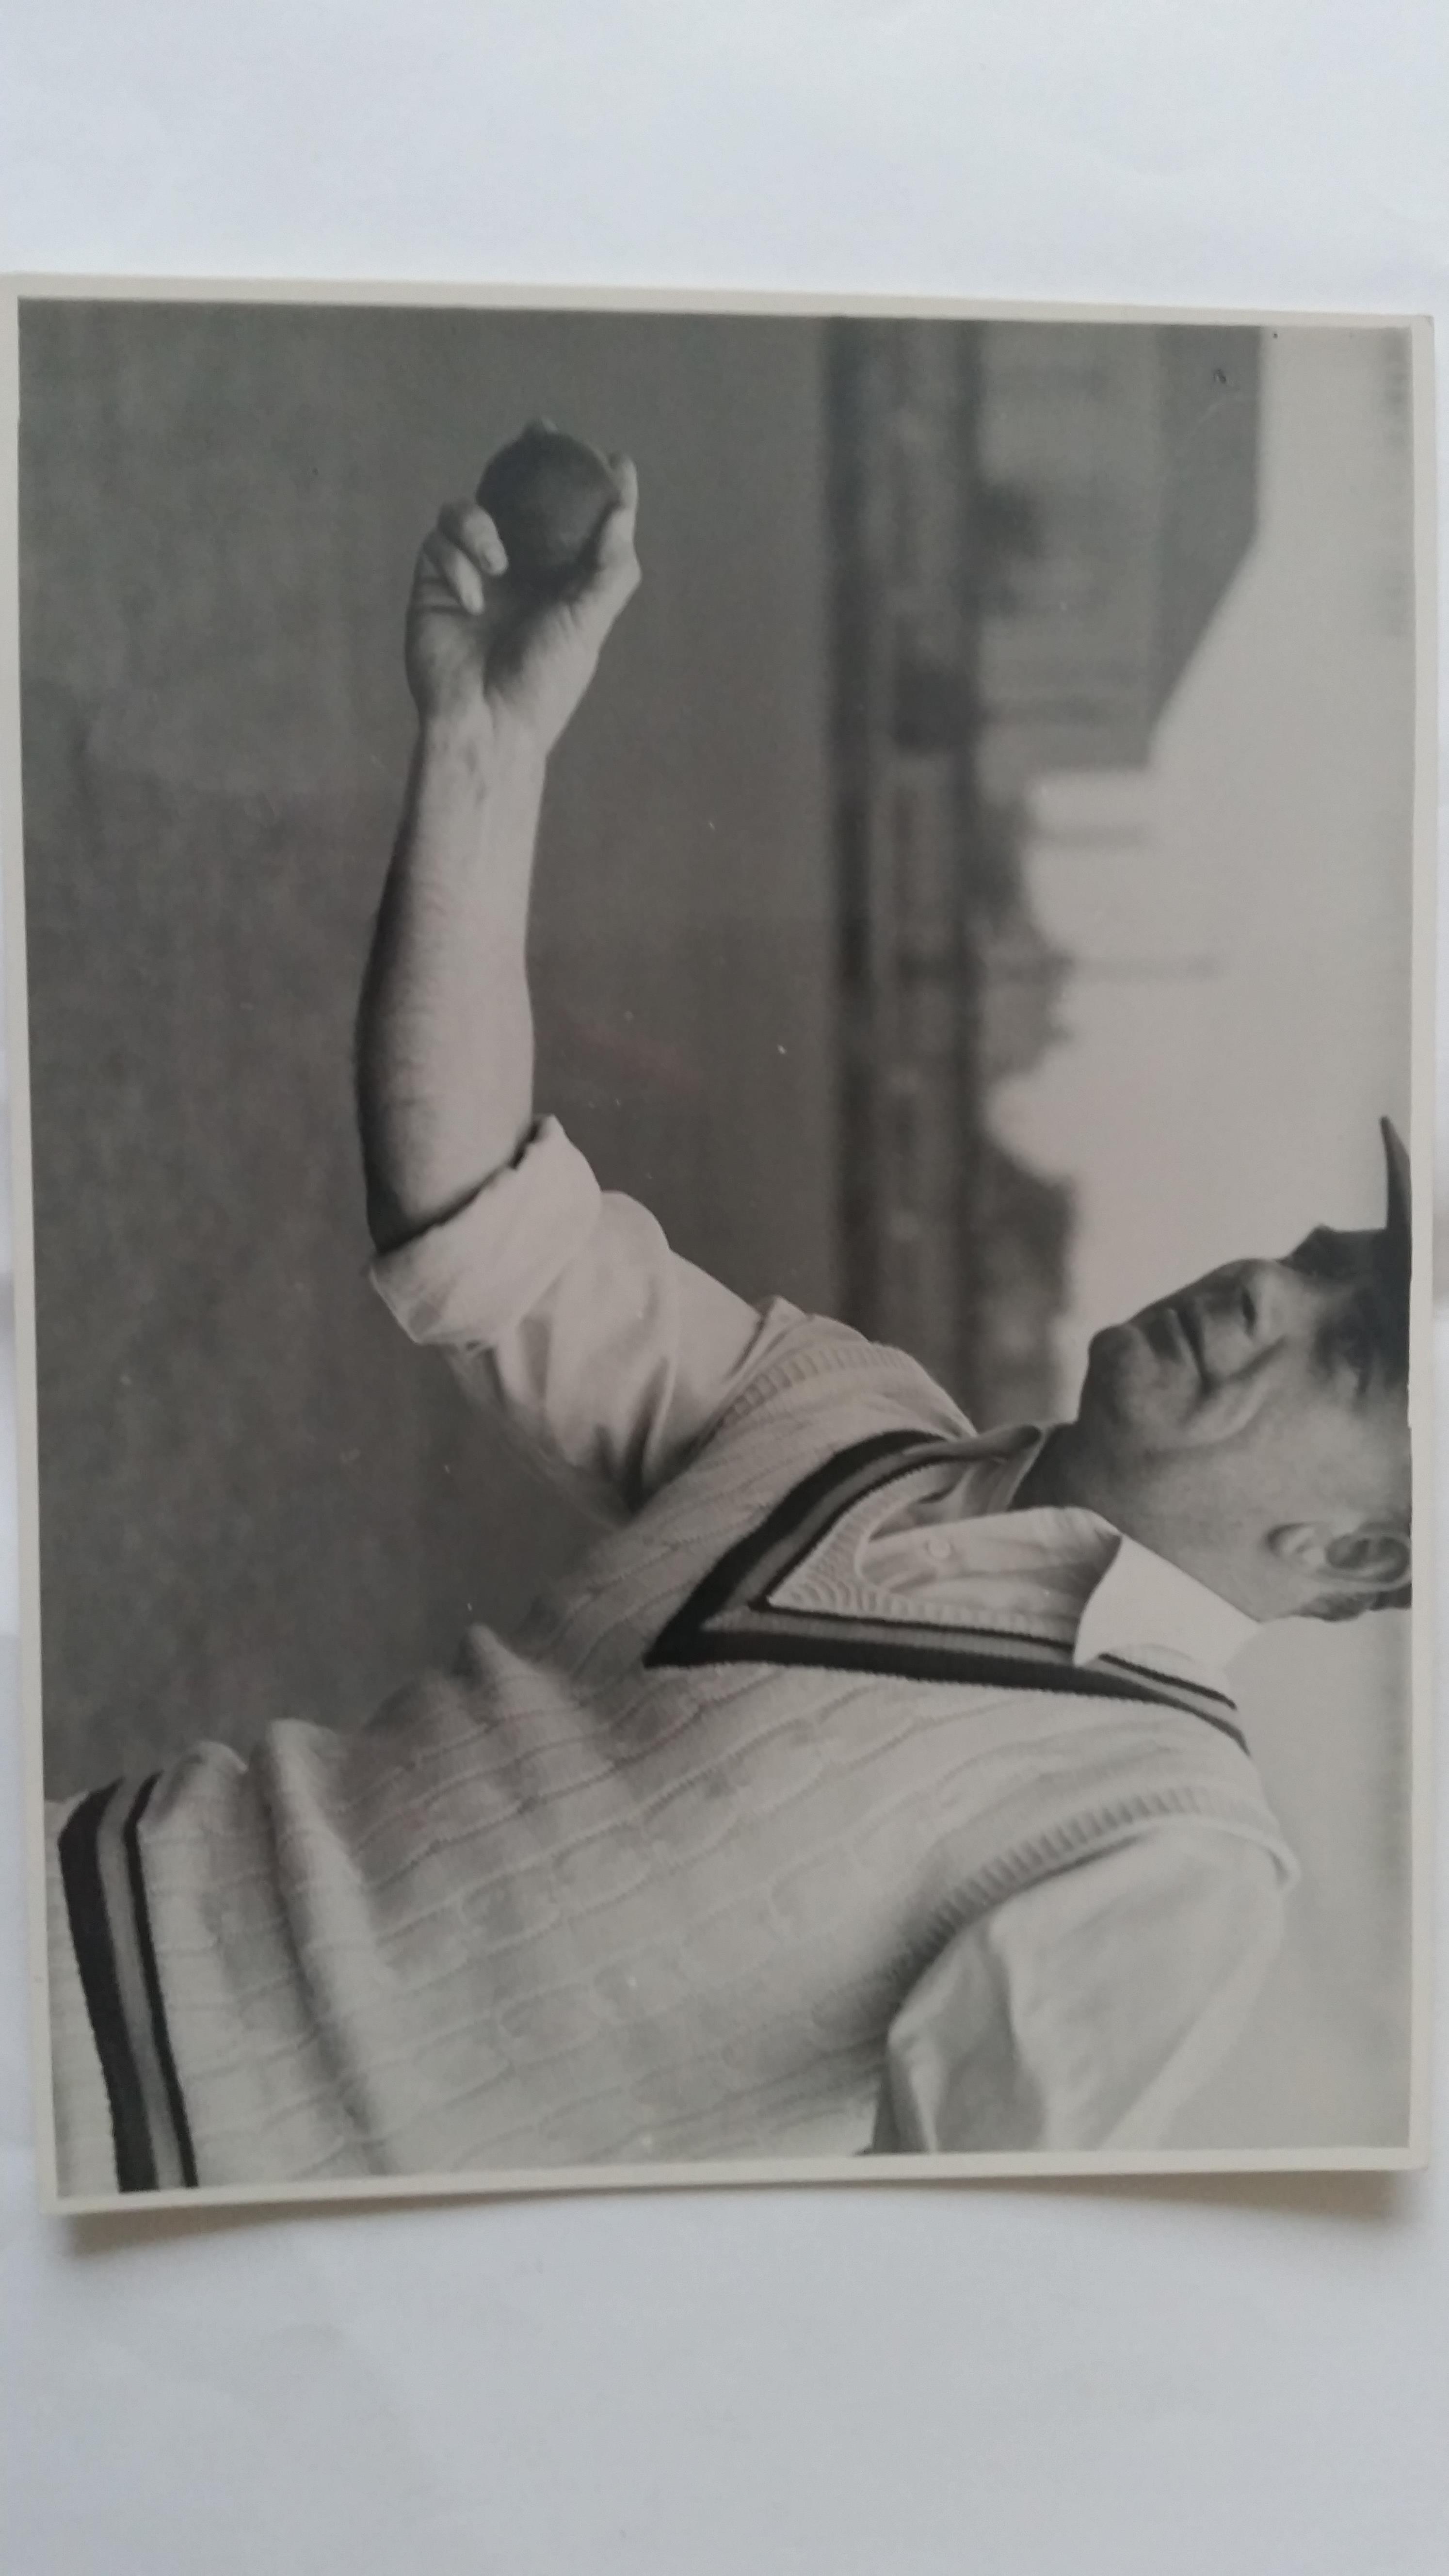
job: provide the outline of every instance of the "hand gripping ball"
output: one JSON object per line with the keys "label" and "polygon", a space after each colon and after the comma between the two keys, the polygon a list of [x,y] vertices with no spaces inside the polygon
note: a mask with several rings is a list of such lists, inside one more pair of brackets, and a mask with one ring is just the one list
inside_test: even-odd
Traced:
{"label": "hand gripping ball", "polygon": [[491,515],[508,556],[509,573],[522,587],[543,592],[564,590],[583,568],[603,522],[620,497],[614,477],[604,458],[593,448],[549,426],[534,424],[490,460],[478,488],[477,500]]}

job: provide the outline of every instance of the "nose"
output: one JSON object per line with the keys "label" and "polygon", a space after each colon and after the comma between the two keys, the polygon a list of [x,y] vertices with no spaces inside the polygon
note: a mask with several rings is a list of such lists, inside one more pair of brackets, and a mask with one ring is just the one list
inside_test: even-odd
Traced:
{"label": "nose", "polygon": [[1277,1276],[1279,1265],[1269,1260],[1245,1259],[1230,1265],[1221,1276],[1225,1302],[1252,1338],[1274,1338],[1274,1322],[1284,1302],[1284,1289]]}

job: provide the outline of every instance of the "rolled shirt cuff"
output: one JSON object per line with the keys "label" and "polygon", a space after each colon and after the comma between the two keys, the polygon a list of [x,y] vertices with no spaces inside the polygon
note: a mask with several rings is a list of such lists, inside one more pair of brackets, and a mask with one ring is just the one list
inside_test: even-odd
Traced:
{"label": "rolled shirt cuff", "polygon": [[537,1123],[515,1162],[492,1176],[460,1210],[375,1260],[370,1269],[372,1283],[404,1331],[416,1342],[490,1347],[511,1331],[545,1295],[585,1244],[598,1219],[601,1192],[590,1165],[551,1116]]}

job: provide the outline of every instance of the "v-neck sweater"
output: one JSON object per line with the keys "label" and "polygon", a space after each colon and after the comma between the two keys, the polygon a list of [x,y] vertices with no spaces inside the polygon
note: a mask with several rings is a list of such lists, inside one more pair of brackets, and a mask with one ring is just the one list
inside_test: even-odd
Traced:
{"label": "v-neck sweater", "polygon": [[[474,1627],[453,1670],[419,1677],[352,1735],[281,1721],[248,1759],[206,1744],[159,1777],[133,1830],[163,2016],[152,2094],[166,2095],[169,2055],[194,2178],[220,2184],[857,2151],[869,2137],[889,2034],[913,1993],[963,1926],[1086,1861],[1176,1824],[1205,1828],[1225,1860],[1252,1845],[1276,1886],[1294,1870],[1242,1742],[1185,1706],[772,1657],[650,1661],[711,1571],[835,1455],[886,1435],[962,1443],[971,1426],[916,1364],[830,1324],[793,1319],[775,1334],[769,1355],[688,1462],[544,1596],[513,1643]],[[57,1892],[52,1960],[58,2134],[65,2188],[104,2191],[114,2149],[80,1976]],[[880,1603],[838,1544],[821,1555],[840,1619],[868,1622]]]}

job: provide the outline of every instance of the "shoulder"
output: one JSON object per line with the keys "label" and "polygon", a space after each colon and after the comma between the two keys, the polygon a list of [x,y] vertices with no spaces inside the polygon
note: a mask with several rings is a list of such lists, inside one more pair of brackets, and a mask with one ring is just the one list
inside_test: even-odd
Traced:
{"label": "shoulder", "polygon": [[1100,1850],[1077,1867],[1051,1873],[993,1910],[980,1925],[988,1950],[1010,1968],[1022,1997],[1037,1996],[1034,2011],[1053,2019],[1073,1994],[1077,2016],[1085,2011],[1115,2019],[1181,2013],[1186,2025],[1210,1998],[1255,1988],[1281,1943],[1291,1876],[1278,1849],[1212,1821],[1182,1818],[1156,1822]]}
{"label": "shoulder", "polygon": [[711,1435],[733,1432],[756,1420],[782,1413],[802,1422],[812,1415],[835,1415],[843,1404],[853,1401],[885,1409],[893,1423],[948,1438],[972,1437],[973,1426],[946,1391],[906,1352],[875,1342],[848,1325],[776,1301],[765,1310],[754,1363],[712,1425]]}
{"label": "shoulder", "polygon": [[[1056,1883],[1066,1910],[1092,1886],[1106,1892],[1139,1891],[1180,1910],[1279,1909],[1300,1874],[1255,1763],[1241,1741],[1180,1708],[1058,1691],[984,1693],[973,1715],[966,1801],[942,1800],[941,1845],[958,1921],[1012,1897]],[[981,1783],[990,1778],[989,1812],[982,1814]]]}
{"label": "shoulder", "polygon": [[1198,1813],[1159,1817],[1129,1843],[1133,1884],[1188,1913],[1214,1917],[1244,1933],[1277,1928],[1285,1901],[1299,1877],[1299,1868],[1254,1773],[1235,1814]]}

